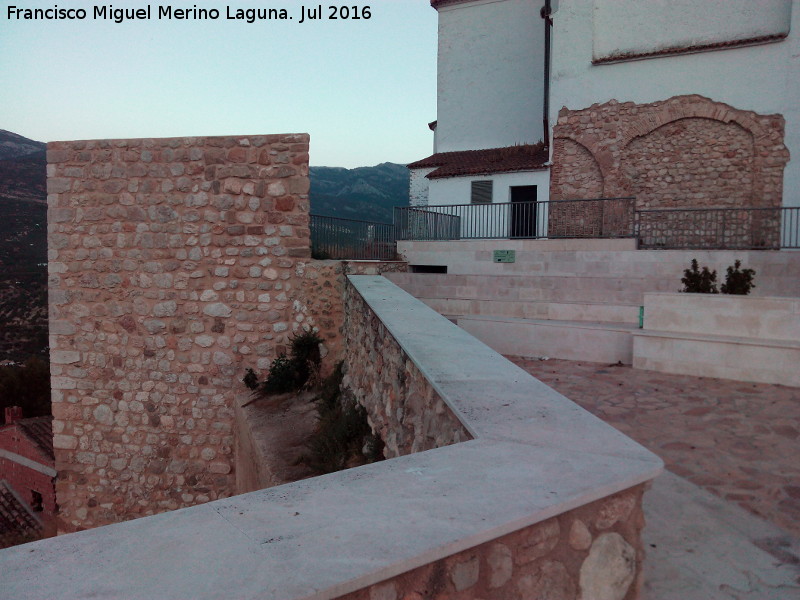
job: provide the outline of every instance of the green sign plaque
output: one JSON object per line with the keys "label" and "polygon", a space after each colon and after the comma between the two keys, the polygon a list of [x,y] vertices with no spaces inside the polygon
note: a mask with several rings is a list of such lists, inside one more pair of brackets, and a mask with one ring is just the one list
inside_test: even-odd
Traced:
{"label": "green sign plaque", "polygon": [[515,263],[515,250],[493,250],[493,263]]}

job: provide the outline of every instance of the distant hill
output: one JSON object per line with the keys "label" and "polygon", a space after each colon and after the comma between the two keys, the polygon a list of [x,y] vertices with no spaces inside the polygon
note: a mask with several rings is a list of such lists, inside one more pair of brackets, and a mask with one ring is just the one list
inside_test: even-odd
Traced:
{"label": "distant hill", "polygon": [[393,206],[407,206],[409,191],[409,170],[403,165],[386,162],[372,167],[364,167],[349,169],[334,167],[310,167],[311,188],[310,195],[311,213],[319,215],[380,222],[392,222]]}
{"label": "distant hill", "polygon": [[6,130],[0,129],[0,161],[23,156],[46,150],[46,145],[44,143],[32,140]]}
{"label": "distant hill", "polygon": [[0,129],[0,360],[24,361],[29,355],[46,353],[47,342],[46,203],[46,167],[45,144]]}
{"label": "distant hill", "polygon": [[0,129],[0,198],[46,203],[46,144]]}

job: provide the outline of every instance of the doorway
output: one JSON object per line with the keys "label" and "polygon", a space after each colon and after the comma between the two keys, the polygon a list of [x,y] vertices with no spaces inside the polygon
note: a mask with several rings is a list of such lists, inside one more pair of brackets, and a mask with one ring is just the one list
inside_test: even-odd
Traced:
{"label": "doorway", "polygon": [[537,237],[537,185],[528,185],[526,186],[510,186],[510,193],[511,207],[510,232],[510,238],[533,238]]}

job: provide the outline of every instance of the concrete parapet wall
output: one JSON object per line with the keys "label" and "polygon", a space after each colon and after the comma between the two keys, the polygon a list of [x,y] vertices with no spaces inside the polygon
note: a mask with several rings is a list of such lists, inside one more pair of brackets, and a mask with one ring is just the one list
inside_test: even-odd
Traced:
{"label": "concrete parapet wall", "polygon": [[212,500],[234,493],[232,389],[246,366],[274,359],[293,331],[309,323],[300,306],[293,302],[301,262],[309,259],[308,197],[308,135],[290,135],[55,142],[48,145],[48,222],[50,333],[54,441],[58,474],[57,491],[63,531],[82,529]]}
{"label": "concrete parapet wall", "polygon": [[800,362],[800,299],[796,298],[695,294],[655,294],[645,294],[644,307],[644,330],[634,332],[633,367],[665,372],[799,386],[800,382],[797,366]]}

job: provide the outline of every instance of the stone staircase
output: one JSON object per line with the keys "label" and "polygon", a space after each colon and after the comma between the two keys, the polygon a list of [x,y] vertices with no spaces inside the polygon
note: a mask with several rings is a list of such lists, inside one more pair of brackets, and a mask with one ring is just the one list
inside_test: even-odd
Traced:
{"label": "stone staircase", "polygon": [[500,353],[532,357],[546,357],[628,364],[632,362],[632,343],[631,332],[639,328],[639,313],[645,291],[656,291],[659,284],[638,275],[623,276],[609,273],[604,276],[591,272],[592,265],[576,262],[573,253],[568,253],[568,260],[559,260],[558,253],[550,252],[547,264],[528,263],[529,273],[491,275],[485,274],[443,274],[395,273],[387,275],[393,282],[486,343]]}
{"label": "stone staircase", "polygon": [[[800,253],[763,251],[636,250],[634,240],[485,240],[442,242],[400,242],[398,248],[413,270],[414,265],[445,267],[448,273],[391,273],[386,277],[502,354],[632,364],[633,332],[638,332],[640,307],[644,305],[644,294],[652,292],[677,292],[681,287],[680,278],[693,257],[717,270],[721,280],[726,267],[737,259],[757,271],[755,296],[800,296]],[[494,249],[515,250],[514,263],[493,263]]]}

